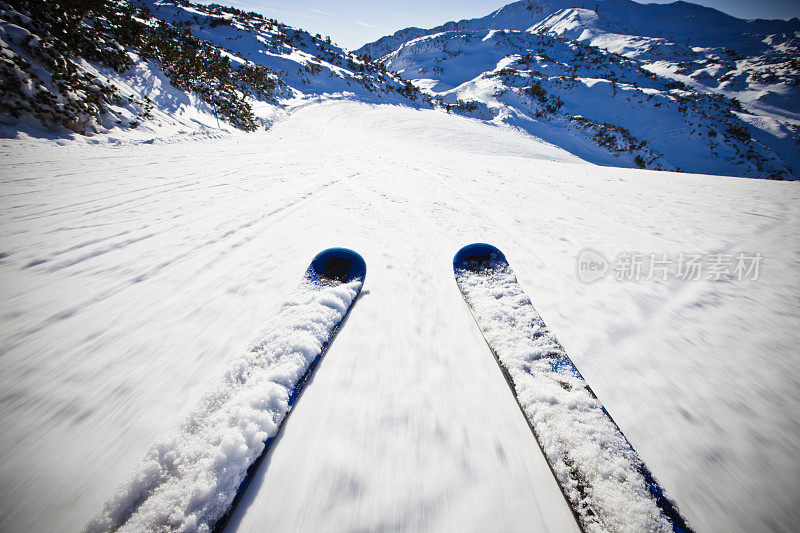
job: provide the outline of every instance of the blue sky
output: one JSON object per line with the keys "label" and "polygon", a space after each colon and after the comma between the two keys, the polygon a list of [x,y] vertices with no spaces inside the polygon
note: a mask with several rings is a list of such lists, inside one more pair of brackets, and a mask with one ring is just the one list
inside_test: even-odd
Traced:
{"label": "blue sky", "polygon": [[[429,28],[448,21],[480,17],[497,9],[513,0],[393,0],[351,0],[334,3],[329,0],[302,0],[298,3],[275,0],[198,0],[202,3],[215,3],[234,6],[247,11],[255,11],[295,27],[299,27],[311,32],[331,36],[334,42],[349,49],[355,49],[366,43],[409,26]],[[695,0],[695,3],[712,7],[741,18],[781,18],[800,17],[800,1],[792,0]],[[649,0],[653,3],[670,3],[671,0]]]}

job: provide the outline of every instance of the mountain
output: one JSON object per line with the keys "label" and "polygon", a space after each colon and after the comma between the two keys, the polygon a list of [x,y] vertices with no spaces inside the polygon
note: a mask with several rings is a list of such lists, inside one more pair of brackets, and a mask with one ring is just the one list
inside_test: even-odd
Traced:
{"label": "mountain", "polygon": [[484,17],[447,23],[432,29],[408,28],[363,46],[356,53],[377,60],[411,81],[448,110],[520,128],[590,161],[603,164],[778,179],[798,179],[800,170],[800,20],[741,20],[710,8],[684,2],[645,5],[627,0],[559,0],[514,2]]}
{"label": "mountain", "polygon": [[514,2],[482,18],[450,22],[432,29],[406,28],[350,53],[324,38],[251,12],[217,5],[204,6],[183,0],[56,0],[49,2],[15,0],[0,2],[0,134],[82,138],[111,133],[110,139],[168,137],[180,132],[214,136],[221,130],[251,131],[266,128],[298,106],[328,98],[437,108],[496,124],[513,126],[597,164],[777,179],[800,178],[800,23],[799,19],[746,21],[694,4],[643,5],[627,0],[551,0]]}
{"label": "mountain", "polygon": [[205,6],[182,0],[99,0],[88,2],[79,0],[27,1],[0,2],[0,84],[0,126],[8,137],[25,127],[59,136],[71,132],[86,135],[139,128],[147,133],[218,129],[215,117],[235,128],[249,132],[269,125],[283,109],[317,99],[350,97],[365,101],[412,103],[419,97],[416,89],[374,62],[366,61],[323,38],[254,13],[217,5]]}
{"label": "mountain", "polygon": [[611,33],[654,38],[664,38],[676,42],[684,42],[689,38],[694,44],[719,45],[722,39],[733,48],[749,47],[754,48],[765,48],[759,36],[797,32],[800,28],[800,21],[795,18],[788,20],[744,20],[733,17],[715,9],[681,1],[668,4],[643,4],[628,0],[544,0],[536,1],[524,0],[509,4],[484,17],[456,22],[450,22],[432,29],[408,28],[364,46],[361,50],[384,55],[396,49],[395,43],[401,42],[424,35],[446,31],[470,31],[496,29],[525,31],[555,25],[558,21],[585,16],[588,23]]}

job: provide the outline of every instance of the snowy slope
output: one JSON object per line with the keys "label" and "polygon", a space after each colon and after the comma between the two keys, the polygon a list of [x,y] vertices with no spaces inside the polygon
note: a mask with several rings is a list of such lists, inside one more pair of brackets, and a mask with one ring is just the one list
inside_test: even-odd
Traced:
{"label": "snowy slope", "polygon": [[758,37],[774,34],[791,33],[800,30],[800,22],[796,18],[787,21],[777,20],[741,20],[711,8],[688,2],[679,1],[668,4],[645,4],[627,0],[523,0],[511,3],[484,17],[447,23],[430,30],[411,28],[400,30],[391,36],[384,37],[361,48],[376,57],[386,55],[411,38],[444,31],[470,31],[490,29],[526,30],[537,27],[544,22],[567,18],[576,13],[592,11],[591,20],[601,20],[606,31],[615,31],[621,34],[666,38],[676,42],[689,39],[704,45],[728,46],[732,48],[751,47],[765,47]]}
{"label": "snowy slope", "polygon": [[[0,478],[0,530],[79,531],[95,517],[155,443],[187,421],[230,362],[242,354],[295,286],[313,254],[331,245],[349,246],[363,254],[370,271],[360,298],[232,520],[232,530],[567,530],[575,525],[542,456],[458,290],[452,275],[452,254],[465,243],[488,240],[504,250],[527,294],[595,392],[697,531],[790,531],[796,526],[800,446],[797,345],[800,196],[796,184],[594,166],[525,134],[432,110],[333,102],[301,108],[267,132],[235,133],[223,139],[144,144],[54,146],[39,140],[0,140],[0,287],[4,309],[0,317]],[[575,276],[577,254],[588,245],[613,259],[618,253],[760,252],[765,258],[758,281],[599,281],[587,286]]]}
{"label": "snowy slope", "polygon": [[796,114],[800,100],[800,20],[743,21],[709,8],[683,2],[643,5],[627,0],[582,1],[574,0],[515,2],[483,18],[453,22],[428,30],[410,28],[366,45],[357,52],[379,58],[453,111],[491,121],[514,125],[563,147],[585,159],[602,164],[792,180],[800,177],[800,115]]}
{"label": "snowy slope", "polygon": [[364,60],[332,43],[330,38],[296,29],[256,13],[217,5],[206,6],[182,0],[98,0],[92,3],[53,0],[47,3],[0,2],[0,134],[8,138],[23,135],[82,139],[100,134],[146,139],[182,134],[218,137],[221,131],[264,129],[285,115],[285,109],[322,99],[342,98],[426,106],[415,90],[379,64]]}

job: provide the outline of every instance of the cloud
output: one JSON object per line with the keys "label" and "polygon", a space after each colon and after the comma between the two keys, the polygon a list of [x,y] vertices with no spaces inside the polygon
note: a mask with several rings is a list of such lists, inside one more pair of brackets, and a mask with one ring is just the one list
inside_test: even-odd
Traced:
{"label": "cloud", "polygon": [[357,24],[363,27],[373,28],[377,27],[374,25],[366,22],[360,21],[356,21],[356,25]]}
{"label": "cloud", "polygon": [[[331,16],[333,15],[329,12],[309,6],[303,4],[293,3],[288,4],[293,6],[314,14],[314,15]],[[307,16],[312,16],[311,14]]]}

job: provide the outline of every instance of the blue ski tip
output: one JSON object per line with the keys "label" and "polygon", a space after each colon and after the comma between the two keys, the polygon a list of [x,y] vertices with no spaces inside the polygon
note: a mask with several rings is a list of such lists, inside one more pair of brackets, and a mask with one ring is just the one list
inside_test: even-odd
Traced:
{"label": "blue ski tip", "polygon": [[357,253],[349,249],[343,248],[331,248],[323,251],[316,255],[312,261],[306,273],[307,277],[315,281],[347,283],[359,279],[364,280],[366,273],[366,265],[364,259]]}
{"label": "blue ski tip", "polygon": [[503,253],[497,248],[491,245],[484,243],[475,243],[462,247],[455,255],[453,261],[453,266],[454,270],[466,270],[477,271],[489,268],[494,268],[499,265],[508,265],[507,261]]}

